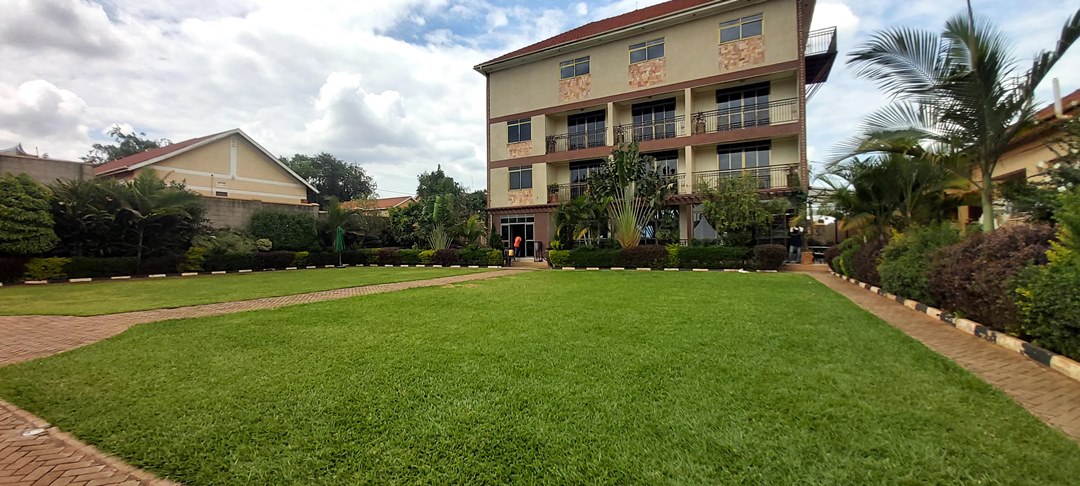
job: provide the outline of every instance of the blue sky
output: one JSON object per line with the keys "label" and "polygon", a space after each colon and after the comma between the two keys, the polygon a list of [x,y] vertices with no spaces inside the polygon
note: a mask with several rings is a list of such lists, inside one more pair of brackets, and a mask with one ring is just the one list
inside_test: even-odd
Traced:
{"label": "blue sky", "polygon": [[[0,0],[0,60],[7,68],[0,71],[0,147],[19,143],[58,158],[78,158],[114,124],[178,141],[240,126],[276,155],[325,151],[360,165],[373,174],[384,197],[414,191],[416,175],[439,164],[464,185],[484,187],[484,80],[471,66],[503,53],[591,21],[659,2],[642,0],[512,2],[481,0],[410,0],[297,2],[292,0]],[[849,50],[878,29],[902,25],[939,30],[946,18],[964,10],[963,0],[819,0],[814,27],[838,26],[842,53]],[[887,102],[869,82],[854,79],[841,62],[808,107],[810,157],[820,159],[855,130],[862,115]],[[1015,40],[1017,57],[1026,61],[1040,48],[1049,48],[1076,2],[1057,0],[973,0],[977,13],[991,17]],[[1080,48],[1074,48],[1053,74],[1060,77],[1065,93],[1080,88]],[[1049,83],[1039,93],[1049,102]]]}

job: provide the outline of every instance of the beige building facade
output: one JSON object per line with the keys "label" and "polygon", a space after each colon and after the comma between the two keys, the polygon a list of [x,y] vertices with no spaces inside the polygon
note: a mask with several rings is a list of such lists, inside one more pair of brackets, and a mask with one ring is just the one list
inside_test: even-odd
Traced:
{"label": "beige building facade", "polygon": [[583,193],[587,177],[619,143],[637,141],[642,152],[657,158],[657,170],[673,180],[678,193],[669,200],[670,210],[678,215],[678,239],[683,242],[716,235],[695,210],[700,200],[694,193],[701,184],[734,174],[750,173],[759,179],[762,193],[779,195],[807,187],[806,130],[806,87],[826,81],[836,55],[835,29],[809,31],[815,0],[674,0],[582,26],[479,65],[474,68],[487,77],[489,211],[494,225],[508,242],[521,235],[531,253],[535,241],[546,247],[553,238],[555,207]]}

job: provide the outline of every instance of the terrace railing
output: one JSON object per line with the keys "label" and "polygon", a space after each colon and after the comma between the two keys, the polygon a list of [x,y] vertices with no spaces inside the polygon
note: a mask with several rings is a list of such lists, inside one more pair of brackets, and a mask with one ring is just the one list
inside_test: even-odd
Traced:
{"label": "terrace railing", "polygon": [[578,132],[559,134],[546,137],[546,141],[547,153],[553,153],[570,151],[596,147],[606,146],[606,130],[599,129]]}
{"label": "terrace railing", "polygon": [[752,168],[694,172],[692,179],[693,183],[692,190],[696,192],[704,185],[715,187],[721,179],[749,175],[757,180],[759,190],[793,189],[801,186],[801,179],[798,164],[786,164]]}
{"label": "terrace railing", "polygon": [[640,142],[673,138],[686,135],[685,130],[685,115],[679,115],[650,121],[615,126],[615,135],[616,143],[628,143],[632,141]]}
{"label": "terrace railing", "polygon": [[740,129],[799,121],[798,99],[791,99],[776,100],[766,103],[746,105],[741,107],[693,113],[691,121],[692,130],[694,134]]}

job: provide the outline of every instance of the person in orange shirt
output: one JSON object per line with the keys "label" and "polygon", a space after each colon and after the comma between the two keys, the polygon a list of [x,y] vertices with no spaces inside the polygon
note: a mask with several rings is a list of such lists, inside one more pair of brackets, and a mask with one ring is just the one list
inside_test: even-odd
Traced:
{"label": "person in orange shirt", "polygon": [[514,255],[515,259],[520,258],[520,254],[522,242],[522,238],[518,235],[514,240],[513,246],[514,248]]}

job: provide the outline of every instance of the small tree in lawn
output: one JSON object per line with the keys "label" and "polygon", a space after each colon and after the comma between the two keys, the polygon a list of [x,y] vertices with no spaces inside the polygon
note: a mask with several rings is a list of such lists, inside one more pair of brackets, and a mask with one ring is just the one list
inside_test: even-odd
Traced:
{"label": "small tree in lawn", "polygon": [[432,250],[439,250],[449,248],[452,240],[446,228],[447,212],[447,202],[446,197],[442,195],[437,195],[430,216],[431,229],[428,238],[428,242]]}
{"label": "small tree in lawn", "polygon": [[37,183],[25,174],[6,176],[0,179],[0,254],[23,255],[41,254],[51,249],[57,244],[58,240],[53,228],[54,223],[50,210],[50,194],[47,188]]}
{"label": "small tree in lawn", "polygon": [[744,245],[749,243],[750,237],[749,233],[756,229],[767,227],[775,215],[782,211],[787,204],[782,200],[763,200],[758,192],[759,180],[750,174],[746,174],[736,177],[727,177],[719,178],[714,185],[703,181],[697,190],[702,200],[702,215],[714,228],[726,245]]}
{"label": "small tree in lawn", "polygon": [[146,235],[161,221],[171,218],[193,219],[192,209],[201,206],[200,196],[196,193],[185,189],[181,186],[166,183],[156,175],[154,171],[146,170],[141,172],[128,184],[122,186],[122,209],[119,217],[128,222],[136,235],[136,255],[138,264],[141,265]]}
{"label": "small tree in lawn", "polygon": [[599,171],[588,178],[590,194],[606,209],[614,237],[624,249],[640,245],[641,234],[645,227],[652,222],[672,189],[670,183],[655,170],[655,158],[640,155],[637,142],[621,145],[613,151]]}

